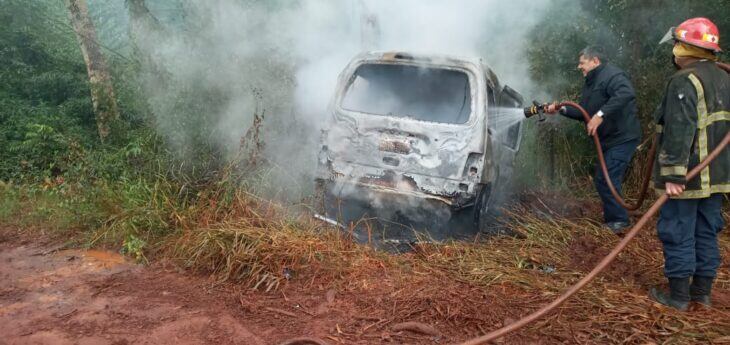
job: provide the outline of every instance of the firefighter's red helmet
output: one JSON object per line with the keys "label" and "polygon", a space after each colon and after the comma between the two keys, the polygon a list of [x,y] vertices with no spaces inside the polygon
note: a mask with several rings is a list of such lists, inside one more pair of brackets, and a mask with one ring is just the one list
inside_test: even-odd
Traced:
{"label": "firefighter's red helmet", "polygon": [[689,19],[683,22],[678,26],[670,29],[660,42],[663,43],[674,40],[686,43],[694,46],[712,51],[716,53],[722,51],[719,45],[719,31],[716,25],[707,18],[698,17]]}

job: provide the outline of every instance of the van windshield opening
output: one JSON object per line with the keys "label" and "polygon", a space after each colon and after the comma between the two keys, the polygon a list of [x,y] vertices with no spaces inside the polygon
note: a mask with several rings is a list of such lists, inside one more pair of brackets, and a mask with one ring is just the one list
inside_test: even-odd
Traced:
{"label": "van windshield opening", "polygon": [[453,124],[462,124],[468,122],[472,109],[472,104],[469,77],[465,72],[450,69],[414,66],[410,65],[375,64],[365,64],[358,67],[351,79],[341,104],[342,109],[370,114],[409,118],[417,120]]}

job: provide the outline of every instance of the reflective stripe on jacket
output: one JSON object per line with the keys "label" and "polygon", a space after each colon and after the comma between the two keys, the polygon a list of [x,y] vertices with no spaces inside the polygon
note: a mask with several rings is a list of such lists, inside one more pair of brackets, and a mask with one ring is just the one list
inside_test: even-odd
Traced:
{"label": "reflective stripe on jacket", "polygon": [[674,74],[668,83],[664,98],[656,114],[657,131],[659,140],[654,174],[655,188],[662,194],[666,181],[686,185],[685,193],[673,198],[686,199],[706,198],[715,193],[730,193],[730,149],[726,149],[706,168],[694,180],[685,181],[685,174],[710,154],[730,129],[730,76],[713,62],[704,60],[692,64]]}

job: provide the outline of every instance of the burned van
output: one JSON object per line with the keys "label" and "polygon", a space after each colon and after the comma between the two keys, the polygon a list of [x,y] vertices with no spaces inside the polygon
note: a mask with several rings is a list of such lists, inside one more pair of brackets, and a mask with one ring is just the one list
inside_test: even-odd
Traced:
{"label": "burned van", "polygon": [[519,147],[522,129],[519,123],[507,128],[498,128],[498,121],[490,122],[490,114],[500,108],[517,108],[522,106],[522,97],[507,86],[502,86],[495,75],[481,59],[438,56],[424,56],[395,52],[373,52],[356,56],[341,74],[329,110],[331,116],[322,131],[317,173],[317,184],[323,200],[321,219],[344,226],[360,220],[376,220],[382,224],[407,224],[408,228],[419,227],[431,228],[442,226],[459,213],[474,224],[484,227],[495,198],[505,187],[512,173],[514,156]]}

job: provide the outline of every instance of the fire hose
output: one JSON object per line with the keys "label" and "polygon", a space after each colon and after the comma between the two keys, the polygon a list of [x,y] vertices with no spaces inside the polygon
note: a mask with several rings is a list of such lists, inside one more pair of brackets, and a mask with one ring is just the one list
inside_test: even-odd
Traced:
{"label": "fire hose", "polygon": [[[608,187],[615,200],[625,209],[629,211],[636,211],[642,206],[648,191],[651,178],[651,174],[654,166],[654,158],[656,154],[657,138],[653,141],[650,149],[648,155],[650,159],[649,163],[645,166],[643,179],[637,202],[633,205],[626,202],[618,192],[609,175],[601,143],[596,134],[592,136],[597,153],[599,165]],[[524,109],[524,113],[527,118],[540,114],[540,121],[544,120],[542,114],[550,104],[540,104],[535,101],[533,106]],[[587,124],[591,119],[587,112],[579,105],[573,102],[569,102],[556,103],[552,104],[557,108],[572,107],[578,109]]]}
{"label": "fire hose", "polygon": [[[483,336],[462,343],[459,345],[476,345],[495,340],[520,329],[534,321],[541,318],[559,306],[590,282],[608,266],[638,233],[669,199],[669,195],[665,193],[659,197],[649,209],[627,233],[617,245],[585,276],[551,303],[513,323],[504,326]],[[627,205],[620,197],[616,191],[609,177],[597,133],[593,137],[602,170],[613,195],[625,208],[632,210],[629,206],[639,208],[646,192],[649,178],[645,177],[642,187],[642,193],[636,205]],[[692,180],[718,156],[730,142],[730,131],[725,136],[718,146],[699,164],[686,174],[686,181]],[[581,106],[572,102],[562,102],[557,107],[571,106],[579,110],[582,114],[586,122],[590,121],[590,116]],[[647,166],[653,167],[657,139],[652,146],[652,158]],[[718,63],[719,67],[730,73],[730,65]]]}
{"label": "fire hose", "polygon": [[[638,199],[636,203],[632,205],[627,203],[618,192],[613,183],[609,175],[608,170],[600,141],[596,133],[592,136],[596,149],[599,163],[606,182],[612,195],[619,204],[628,211],[634,211],[639,209],[642,205],[646,197],[651,178],[652,171],[654,166],[658,137],[654,139],[648,154],[650,159],[644,170],[644,175]],[[585,110],[579,105],[573,102],[564,102],[557,105],[557,107],[570,106],[579,110],[587,123],[592,119]]]}

